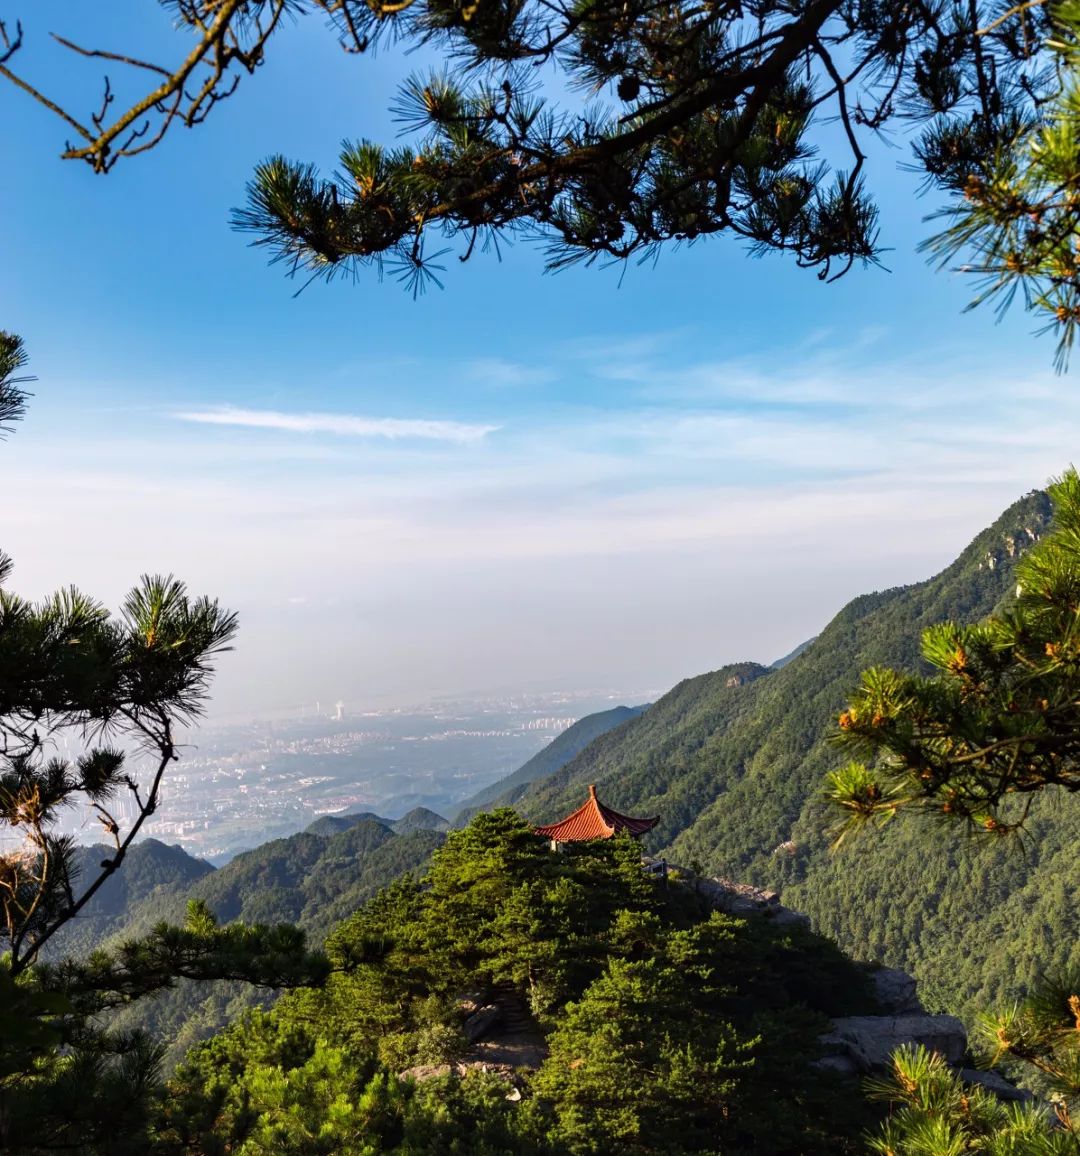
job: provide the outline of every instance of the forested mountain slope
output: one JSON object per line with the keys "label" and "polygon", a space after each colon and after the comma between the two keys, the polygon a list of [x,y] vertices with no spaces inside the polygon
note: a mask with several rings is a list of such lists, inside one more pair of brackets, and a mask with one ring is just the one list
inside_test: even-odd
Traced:
{"label": "forested mountain slope", "polygon": [[983,618],[1012,593],[1014,558],[1048,526],[1050,510],[1047,496],[1036,492],[1015,503],[941,574],[925,582],[861,597],[848,604],[804,652],[779,669],[738,665],[682,682],[641,717],[596,741],[555,775],[527,789],[518,805],[535,821],[552,821],[579,804],[589,782],[596,782],[606,803],[632,814],[662,816],[650,844],[678,862],[700,861],[709,872],[783,889],[785,902],[806,912],[847,950],[913,969],[935,1001],[963,1011],[974,1001],[1006,995],[1045,962],[1044,947],[1076,940],[1061,923],[1076,923],[1071,911],[1054,915],[1052,938],[1042,929],[1059,889],[1057,872],[1080,874],[1064,862],[1080,813],[1070,800],[1049,797],[1036,818],[1028,856],[1016,844],[982,850],[955,835],[904,824],[848,854],[830,858],[822,829],[830,819],[817,801],[824,773],[843,758],[830,743],[837,715],[864,668],[878,664],[919,666],[921,629],[948,618],[967,621]]}
{"label": "forested mountain slope", "polygon": [[801,643],[791,651],[779,659],[770,664],[771,669],[775,670],[779,669],[788,664],[800,655],[817,641],[818,635],[815,636]]}
{"label": "forested mountain slope", "polygon": [[[304,928],[312,943],[319,944],[337,923],[353,914],[381,888],[408,873],[423,873],[433,851],[444,842],[444,835],[424,828],[399,835],[375,820],[358,817],[345,831],[321,836],[307,832],[271,842],[241,854],[220,869],[205,874],[188,885],[154,890],[110,921],[107,931],[96,939],[83,938],[79,946],[80,954],[112,935],[128,936],[144,934],[158,921],[182,922],[189,899],[203,899],[221,922],[238,919],[250,923],[292,922]],[[245,985],[231,982],[199,983],[183,981],[157,998],[137,1002],[117,1016],[118,1026],[146,1028],[168,1046],[168,1062],[175,1062],[191,1044],[215,1032],[266,996]]]}
{"label": "forested mountain slope", "polygon": [[393,820],[387,819],[370,812],[360,812],[356,813],[344,812],[345,813],[324,815],[315,820],[302,833],[320,836],[326,838],[345,831],[364,821],[370,821],[381,825],[392,831],[393,827]]}
{"label": "forested mountain slope", "polygon": [[[49,946],[49,956],[82,955],[127,924],[134,910],[144,903],[153,900],[162,901],[168,896],[182,890],[215,871],[211,864],[190,855],[178,846],[165,844],[155,839],[147,839],[132,846],[125,857],[122,870],[112,873],[75,920],[65,926]],[[116,849],[102,844],[76,848],[76,890],[87,888],[100,873],[102,861],[111,857]]]}
{"label": "forested mountain slope", "polygon": [[339,833],[321,836],[307,832],[264,844],[241,854],[227,864],[187,885],[152,894],[127,908],[124,932],[143,932],[159,919],[181,920],[189,899],[203,899],[221,921],[290,922],[302,926],[313,940],[319,940],[338,922],[366,902],[378,889],[407,872],[421,869],[442,839],[441,833],[421,829],[399,835],[374,820],[362,819]]}
{"label": "forested mountain slope", "polygon": [[405,814],[402,818],[391,823],[391,829],[397,834],[402,835],[417,831],[424,831],[447,832],[451,826],[449,821],[437,813],[425,807],[416,807]]}
{"label": "forested mountain slope", "polygon": [[581,718],[511,774],[486,787],[464,802],[456,818],[456,823],[461,824],[479,809],[503,805],[513,805],[529,784],[547,778],[561,768],[598,737],[639,716],[647,708],[643,706],[630,707],[618,706],[610,710],[594,713]]}
{"label": "forested mountain slope", "polygon": [[382,826],[392,833],[405,834],[420,830],[443,832],[450,830],[451,823],[442,816],[425,807],[416,807],[397,820],[386,818],[369,811],[346,811],[342,813],[322,816],[307,827],[304,833],[326,837],[346,831],[362,822],[371,822]]}

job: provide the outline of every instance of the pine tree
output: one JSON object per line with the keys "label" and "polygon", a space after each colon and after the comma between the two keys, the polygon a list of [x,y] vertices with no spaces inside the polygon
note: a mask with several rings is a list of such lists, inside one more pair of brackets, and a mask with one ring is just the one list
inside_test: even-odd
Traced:
{"label": "pine tree", "polygon": [[934,128],[924,142],[929,169],[959,200],[940,215],[950,224],[924,246],[944,265],[960,259],[962,270],[976,277],[981,287],[971,306],[993,299],[1002,311],[1020,290],[1027,306],[1046,317],[1045,329],[1058,335],[1058,367],[1064,369],[1080,320],[1080,18],[1078,0],[1053,4],[1053,33],[1047,38],[1048,60],[1058,84],[1034,118],[1018,128],[1014,137],[974,160],[957,124]]}
{"label": "pine tree", "polygon": [[[139,1035],[110,1031],[95,1018],[107,1010],[171,986],[181,978],[243,979],[271,988],[321,980],[327,961],[306,949],[303,933],[287,926],[219,927],[207,908],[194,903],[182,928],[159,925],[149,935],[78,960],[46,958],[51,941],[117,870],[146,820],[156,811],[165,774],[178,756],[174,727],[200,716],[217,656],[227,649],[236,631],[236,616],[208,598],[192,598],[176,578],[144,577],[115,617],[72,586],[35,605],[1,585],[11,575],[11,561],[0,554],[0,950],[0,1150],[35,1153],[62,1148],[116,1153],[144,1151],[148,1098],[157,1077],[162,1048]],[[65,808],[96,817],[112,847],[91,879],[77,877],[73,838],[57,832]],[[19,338],[0,333],[0,412],[9,421],[21,416],[24,398],[14,374],[27,361]],[[54,753],[61,738],[84,749],[70,760]],[[151,760],[145,774],[130,766],[132,749]],[[125,826],[116,803],[123,796],[135,818]]]}
{"label": "pine tree", "polygon": [[[11,423],[20,419],[25,411],[26,394],[21,386],[33,379],[28,376],[16,376],[18,370],[25,366],[27,357],[22,340],[18,336],[0,330],[0,434],[12,432]],[[0,569],[0,582],[5,572]]]}
{"label": "pine tree", "polygon": [[[1078,315],[1074,237],[1080,161],[1076,148],[1078,2],[919,0],[902,4],[868,0],[707,0],[345,0],[159,0],[189,41],[172,67],[140,59],[133,45],[113,51],[56,37],[60,47],[111,67],[101,104],[87,114],[70,110],[15,70],[24,38],[22,24],[0,24],[0,75],[62,117],[72,137],[63,154],[102,171],[156,146],[176,125],[197,126],[275,51],[291,16],[320,15],[349,52],[361,53],[383,40],[424,47],[445,59],[443,68],[410,78],[391,105],[407,140],[394,147],[363,139],[343,146],[338,176],[322,175],[313,164],[274,155],[259,166],[233,222],[295,275],[327,278],[385,266],[415,293],[440,280],[450,251],[465,259],[517,237],[539,237],[549,248],[548,266],[652,258],[664,247],[726,232],[742,238],[752,253],[783,251],[827,281],[880,252],[876,205],[864,181],[867,140],[885,130],[913,134],[914,163],[951,202],[956,220],[931,246],[942,260],[973,252],[966,265],[1003,304],[1019,283],[1069,348]],[[842,129],[841,150],[818,126],[832,120]]]}
{"label": "pine tree", "polygon": [[901,811],[920,810],[946,820],[959,820],[984,833],[1002,836],[1021,831],[1032,798],[1048,788],[1080,791],[1080,475],[1072,468],[1050,486],[1055,518],[1052,531],[1029,548],[1016,565],[1017,595],[1001,612],[974,626],[942,623],[923,632],[922,653],[934,674],[918,675],[880,667],[865,672],[857,694],[839,718],[839,741],[864,757],[829,775],[827,797],[845,813],[838,837],[862,825],[886,822]]}
{"label": "pine tree", "polygon": [[957,1156],[974,1151],[991,1156],[1074,1156],[1080,1148],[1080,1140],[1065,1111],[1053,1113],[1032,1103],[1003,1102],[986,1089],[965,1084],[940,1056],[921,1047],[905,1046],[894,1054],[888,1076],[871,1081],[868,1090],[872,1097],[890,1104],[890,1118],[877,1134],[869,1138],[868,1149],[879,1156]]}

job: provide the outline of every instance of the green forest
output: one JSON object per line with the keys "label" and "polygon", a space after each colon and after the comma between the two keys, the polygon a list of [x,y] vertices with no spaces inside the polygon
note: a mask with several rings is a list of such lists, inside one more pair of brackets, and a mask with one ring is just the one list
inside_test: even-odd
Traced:
{"label": "green forest", "polygon": [[[332,970],[325,987],[284,996],[269,1013],[254,1011],[188,1055],[168,1084],[150,1125],[155,1149],[164,1152],[320,1153],[401,1152],[678,1152],[726,1150],[831,1152],[852,1150],[859,1124],[838,1078],[809,1066],[828,1015],[874,1010],[867,977],[826,941],[799,929],[776,930],[717,915],[689,885],[651,880],[640,870],[638,847],[628,838],[555,855],[513,811],[501,810],[475,818],[435,852],[423,887],[412,876],[390,886],[334,930],[325,943]],[[534,1071],[481,1061],[462,1032],[464,1010],[486,994],[514,1008],[543,1059]],[[787,1126],[779,1128],[770,1107],[780,1097],[789,1107]]]}

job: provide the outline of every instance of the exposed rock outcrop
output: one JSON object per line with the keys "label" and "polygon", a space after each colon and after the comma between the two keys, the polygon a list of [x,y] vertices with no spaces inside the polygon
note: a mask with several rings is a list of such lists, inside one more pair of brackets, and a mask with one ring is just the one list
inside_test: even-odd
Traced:
{"label": "exposed rock outcrop", "polygon": [[739,917],[761,917],[780,925],[797,925],[810,928],[810,917],[782,905],[778,893],[716,877],[701,876],[688,869],[668,864],[669,869],[675,870],[692,881],[697,892],[705,897],[715,909]]}
{"label": "exposed rock outcrop", "polygon": [[467,1067],[477,1067],[492,1071],[511,1071],[521,1068],[538,1068],[547,1056],[547,1046],[543,1032],[518,992],[509,984],[501,984],[486,992],[473,992],[461,997],[459,1007],[463,1015],[462,1030],[470,1046],[462,1062]]}
{"label": "exposed rock outcrop", "polygon": [[979,1086],[992,1093],[1000,1100],[1025,1102],[1032,1101],[1034,1097],[1031,1092],[1017,1087],[997,1072],[991,1071],[984,1071],[966,1068],[961,1070],[959,1074],[965,1084]]}
{"label": "exposed rock outcrop", "polygon": [[468,1016],[462,1023],[462,1031],[468,1041],[473,1043],[491,1034],[503,1019],[503,1013],[501,1007],[494,1003],[483,1006]]}
{"label": "exposed rock outcrop", "polygon": [[965,1055],[967,1044],[966,1032],[962,1021],[953,1016],[917,1014],[894,1016],[856,1016],[839,1018],[832,1021],[832,1030],[819,1038],[826,1058],[833,1061],[825,1066],[838,1070],[865,1073],[889,1069],[892,1052],[905,1044],[917,1044],[942,1055],[950,1065],[958,1065]]}
{"label": "exposed rock outcrop", "polygon": [[[834,1018],[831,1031],[820,1037],[823,1055],[815,1062],[818,1067],[851,1076],[888,1071],[893,1051],[904,1045],[920,1045],[941,1055],[952,1066],[958,1069],[967,1053],[967,1037],[963,1022],[954,1016],[928,1014],[920,1001],[915,978],[899,968],[876,967],[869,973],[875,997],[882,1014]],[[698,876],[681,868],[674,868],[692,879],[699,894],[705,895],[716,909],[741,917],[762,917],[780,924],[811,926],[808,916],[783,906],[777,893],[722,879]],[[1003,1100],[1031,1100],[1031,1094],[1018,1088],[998,1073],[965,1068],[958,1071],[966,1084],[980,1086]]]}
{"label": "exposed rock outcrop", "polygon": [[980,1087],[1004,1101],[1031,1101],[1032,1093],[1017,1087],[999,1073],[959,1067],[967,1053],[966,1032],[962,1021],[953,1016],[927,1014],[919,1001],[916,979],[900,969],[878,968],[870,974],[882,1015],[846,1017],[833,1020],[831,1031],[819,1038],[824,1055],[815,1063],[818,1067],[848,1075],[881,1074],[890,1069],[892,1053],[902,1045],[920,1045],[941,1055],[957,1072],[964,1084]]}
{"label": "exposed rock outcrop", "polygon": [[871,974],[875,997],[883,1013],[891,1015],[926,1014],[917,994],[917,986],[915,978],[900,969],[882,967],[874,970]]}

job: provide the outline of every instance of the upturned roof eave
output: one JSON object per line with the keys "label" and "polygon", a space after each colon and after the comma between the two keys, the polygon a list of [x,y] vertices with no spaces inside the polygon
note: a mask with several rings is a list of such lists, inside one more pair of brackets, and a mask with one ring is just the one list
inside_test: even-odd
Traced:
{"label": "upturned roof eave", "polygon": [[590,785],[590,795],[584,804],[571,814],[557,823],[539,826],[534,829],[538,835],[560,842],[583,841],[600,838],[604,839],[612,837],[621,829],[635,835],[643,834],[655,827],[660,817],[638,818],[624,815],[605,806],[597,799],[595,785]]}

